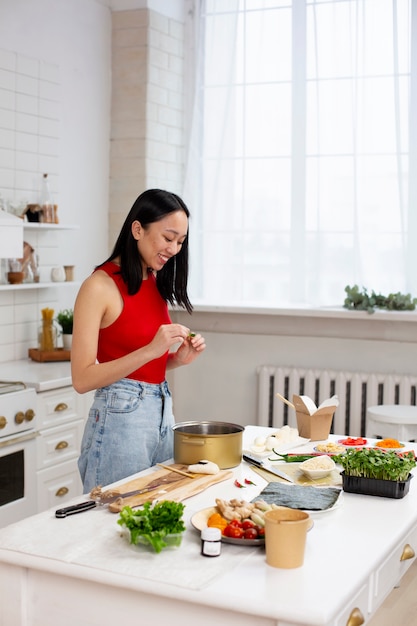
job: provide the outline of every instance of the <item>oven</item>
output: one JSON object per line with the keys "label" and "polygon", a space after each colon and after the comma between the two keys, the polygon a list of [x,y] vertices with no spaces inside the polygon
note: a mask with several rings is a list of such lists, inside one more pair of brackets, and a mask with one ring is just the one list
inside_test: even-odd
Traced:
{"label": "oven", "polygon": [[27,388],[23,383],[15,382],[0,382],[0,528],[20,520],[37,512],[36,448],[37,426],[37,394],[33,388]]}

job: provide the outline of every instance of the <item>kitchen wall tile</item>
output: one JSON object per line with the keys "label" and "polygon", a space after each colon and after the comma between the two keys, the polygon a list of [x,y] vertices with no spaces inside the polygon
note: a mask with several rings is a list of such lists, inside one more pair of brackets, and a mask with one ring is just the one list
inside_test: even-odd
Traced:
{"label": "kitchen wall tile", "polygon": [[35,58],[26,56],[21,54],[16,54],[16,73],[39,78],[40,72],[39,61]]}
{"label": "kitchen wall tile", "polygon": [[39,102],[39,116],[55,120],[61,120],[61,105],[59,102],[55,102],[50,100],[40,99]]}
{"label": "kitchen wall tile", "polygon": [[7,149],[1,149],[0,147],[0,168],[9,168],[13,166],[15,154],[13,150]]}
{"label": "kitchen wall tile", "polygon": [[[59,121],[56,119],[51,119],[47,118],[39,117],[38,131],[40,135],[44,135],[45,136],[54,138],[59,140]],[[55,150],[53,153],[56,154]]]}
{"label": "kitchen wall tile", "polygon": [[33,153],[24,152],[20,151],[15,151],[15,163],[16,169],[26,171],[32,172],[34,174],[37,170],[38,156]]}
{"label": "kitchen wall tile", "polygon": [[30,115],[25,113],[17,112],[16,115],[16,120],[15,127],[17,131],[24,133],[28,133],[36,135],[38,131],[38,117],[35,115]]}
{"label": "kitchen wall tile", "polygon": [[39,136],[39,154],[50,155],[55,155],[59,154],[59,138]]}
{"label": "kitchen wall tile", "polygon": [[16,96],[16,110],[19,112],[26,113],[34,115],[38,115],[39,109],[39,104],[38,97],[25,94],[17,93]]}
{"label": "kitchen wall tile", "polygon": [[10,110],[14,112],[16,104],[15,100],[16,100],[14,91],[2,88],[0,88],[0,96],[1,110]]}
{"label": "kitchen wall tile", "polygon": [[6,129],[8,128],[0,128],[0,145],[4,148],[14,149],[14,132],[11,130]]}
{"label": "kitchen wall tile", "polygon": [[[5,109],[1,108],[0,111],[0,128],[8,130],[13,130],[15,127],[15,123],[16,115],[14,110],[10,109]],[[1,98],[1,93],[0,96]]]}
{"label": "kitchen wall tile", "polygon": [[11,188],[13,188],[14,182],[14,174],[13,169],[8,169],[2,168],[0,171],[0,189]]}
{"label": "kitchen wall tile", "polygon": [[178,111],[173,110],[172,108],[159,106],[158,111],[158,119],[161,123],[166,124],[173,127],[182,128],[182,113]]}
{"label": "kitchen wall tile", "polygon": [[16,77],[14,73],[7,70],[1,69],[0,70],[0,88],[8,90],[13,92],[15,91]]}
{"label": "kitchen wall tile", "polygon": [[60,98],[60,88],[57,84],[45,81],[39,81],[39,96],[41,99],[50,100],[58,102]]}
{"label": "kitchen wall tile", "polygon": [[0,52],[0,68],[8,70],[14,74],[16,70],[16,54],[10,51],[1,49]]}
{"label": "kitchen wall tile", "polygon": [[123,48],[132,46],[136,46],[141,44],[145,46],[147,43],[147,34],[148,32],[146,27],[139,28],[130,28],[118,29],[114,31],[112,45],[113,43],[113,53],[117,52],[117,48]]}
{"label": "kitchen wall tile", "polygon": [[149,23],[149,12],[146,10],[130,10],[126,11],[116,11],[112,13],[112,27],[113,31],[121,29],[137,28],[142,27],[147,27]]}
{"label": "kitchen wall tile", "polygon": [[42,84],[43,82],[54,83],[58,89],[58,87],[60,84],[60,71],[58,65],[41,61],[39,65],[39,78]]}
{"label": "kitchen wall tile", "polygon": [[13,133],[14,138],[15,142],[14,146],[16,150],[25,151],[34,153],[38,153],[39,141],[38,136],[36,135],[25,133],[15,132],[17,133]]}
{"label": "kitchen wall tile", "polygon": [[27,76],[20,74],[16,74],[16,83],[15,88],[18,93],[30,95],[38,97],[39,87],[39,82],[37,78],[31,76]]}

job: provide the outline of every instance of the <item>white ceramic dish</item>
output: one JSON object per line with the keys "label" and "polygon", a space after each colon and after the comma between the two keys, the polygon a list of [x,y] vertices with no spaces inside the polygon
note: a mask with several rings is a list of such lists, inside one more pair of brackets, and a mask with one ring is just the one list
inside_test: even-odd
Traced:
{"label": "white ceramic dish", "polygon": [[322,455],[327,460],[323,461],[326,463],[327,467],[321,467],[315,468],[313,463],[318,463],[321,458],[320,456],[308,460],[300,463],[299,468],[310,480],[317,480],[323,478],[327,476],[334,470],[336,466],[333,460],[327,455]]}
{"label": "white ceramic dish", "polygon": [[[298,437],[290,442],[282,443],[273,447],[276,453],[285,453],[303,445],[308,443],[311,440],[306,438]],[[243,452],[247,452],[251,455],[256,457],[260,459],[264,459],[270,456],[273,460],[275,456],[277,461],[280,457],[276,457],[273,450],[266,450],[261,446],[251,445]]]}

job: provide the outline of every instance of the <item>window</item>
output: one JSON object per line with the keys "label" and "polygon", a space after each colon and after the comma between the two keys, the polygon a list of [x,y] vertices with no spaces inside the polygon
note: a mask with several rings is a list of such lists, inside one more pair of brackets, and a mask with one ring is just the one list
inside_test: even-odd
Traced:
{"label": "window", "polygon": [[355,284],[386,294],[399,291],[417,294],[417,120],[408,114],[417,111],[417,0],[208,0],[200,2],[198,70],[196,80],[196,96],[184,195],[193,215],[190,226],[191,268],[190,289],[193,301],[215,304],[270,306],[307,305],[322,306],[343,304],[345,286]]}

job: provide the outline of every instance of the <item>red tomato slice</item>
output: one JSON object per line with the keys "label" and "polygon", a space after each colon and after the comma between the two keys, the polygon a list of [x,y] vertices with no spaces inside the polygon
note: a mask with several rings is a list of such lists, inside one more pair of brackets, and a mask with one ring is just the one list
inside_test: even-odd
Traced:
{"label": "red tomato slice", "polygon": [[344,445],[351,446],[355,446],[366,445],[367,441],[365,438],[360,437],[356,438],[348,437],[348,438],[341,440],[340,443]]}

